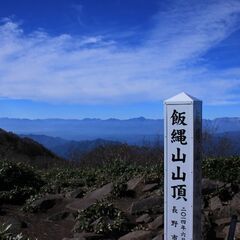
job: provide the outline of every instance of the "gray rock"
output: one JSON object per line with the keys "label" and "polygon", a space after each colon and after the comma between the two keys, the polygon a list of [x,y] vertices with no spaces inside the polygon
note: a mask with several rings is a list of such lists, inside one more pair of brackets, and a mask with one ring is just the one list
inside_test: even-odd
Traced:
{"label": "gray rock", "polygon": [[144,214],[142,215],[136,219],[136,223],[146,223],[150,222],[152,218],[151,217],[149,214]]}
{"label": "gray rock", "polygon": [[240,193],[239,193],[235,195],[232,200],[230,204],[231,208],[235,212],[239,215],[240,215]]}
{"label": "gray rock", "polygon": [[74,238],[80,239],[83,240],[98,240],[103,239],[103,235],[94,233],[86,232],[83,232],[79,233],[74,233]]}
{"label": "gray rock", "polygon": [[140,230],[132,232],[131,232],[119,238],[119,240],[148,240],[152,239],[153,233],[149,231]]}
{"label": "gray rock", "polygon": [[219,188],[223,187],[224,185],[224,183],[219,181],[211,180],[207,178],[203,178],[202,181],[202,193],[204,194],[208,194],[213,192]]}
{"label": "gray rock", "polygon": [[[240,239],[240,222],[237,222],[235,232],[235,236],[234,236],[236,240]],[[229,229],[230,225],[226,226],[225,226],[222,232],[223,232],[223,236],[224,234],[226,238],[227,237],[229,232]]]}
{"label": "gray rock", "polygon": [[232,212],[231,213],[231,209],[230,205],[225,205],[227,206],[222,206],[221,208],[214,211],[213,214],[214,219],[230,218],[228,217],[230,217]]}
{"label": "gray rock", "polygon": [[156,236],[151,240],[163,240],[163,236],[162,235],[158,235]]}
{"label": "gray rock", "polygon": [[68,197],[71,198],[82,198],[83,197],[85,192],[84,192],[82,188],[78,188],[73,191],[69,193],[68,192]]}
{"label": "gray rock", "polygon": [[145,185],[143,189],[142,190],[143,192],[152,191],[157,188],[158,184],[156,183],[151,183],[153,184],[149,184]]}
{"label": "gray rock", "polygon": [[9,232],[17,234],[21,232],[22,230],[20,229],[27,227],[27,224],[21,220],[17,217],[11,217],[13,216],[9,217],[5,223],[6,223],[6,226],[11,225],[11,226],[8,231]]}
{"label": "gray rock", "polygon": [[64,238],[61,240],[85,240],[85,238]]}
{"label": "gray rock", "polygon": [[66,206],[66,208],[67,208],[74,211],[83,210],[84,210],[91,206],[98,201],[95,199],[83,198],[81,199],[75,200],[71,203]]}
{"label": "gray rock", "polygon": [[237,222],[235,232],[235,237],[236,239],[240,239],[240,222]]}
{"label": "gray rock", "polygon": [[156,218],[155,219],[155,220],[148,224],[149,229],[153,230],[157,230],[159,228],[163,226],[164,221],[164,217],[165,216],[161,215]]}
{"label": "gray rock", "polygon": [[106,197],[110,195],[113,185],[112,183],[109,183],[105,185],[104,186],[89,193],[84,197],[88,198],[95,199],[99,201],[100,200],[101,200]]}
{"label": "gray rock", "polygon": [[100,188],[93,191],[87,194],[84,198],[80,199],[76,199],[71,203],[66,206],[67,208],[75,211],[82,210],[84,210],[91,206],[98,201],[99,201],[110,195],[111,193],[112,188],[113,184],[111,183],[109,183]]}
{"label": "gray rock", "polygon": [[159,234],[152,239],[153,240],[163,240],[164,236],[164,230],[162,230],[158,233]]}
{"label": "gray rock", "polygon": [[31,203],[31,207],[33,210],[33,212],[45,212],[49,209],[53,207],[56,203],[62,201],[63,198],[62,195],[58,194],[53,194],[51,195],[47,195],[40,199],[38,199],[34,201]]}
{"label": "gray rock", "polygon": [[222,204],[220,198],[218,196],[214,196],[216,197],[211,198],[209,202],[209,206],[212,211],[217,210],[222,208]]}
{"label": "gray rock", "polygon": [[138,177],[140,178],[136,178],[130,179],[127,183],[127,191],[135,191],[143,182],[143,177]]}
{"label": "gray rock", "polygon": [[61,211],[63,212],[59,212],[52,215],[47,218],[47,221],[59,221],[65,219],[69,217],[71,213],[67,211]]}
{"label": "gray rock", "polygon": [[217,219],[215,220],[215,224],[219,225],[218,226],[230,224],[231,218],[229,217],[227,218],[223,218]]}
{"label": "gray rock", "polygon": [[150,196],[150,197],[143,199],[137,201],[132,203],[130,210],[130,213],[133,214],[144,212],[149,210],[153,210],[155,211],[161,209],[161,208],[163,204],[162,198],[159,196]]}
{"label": "gray rock", "polygon": [[[227,239],[227,235],[224,231],[223,233],[224,228],[221,226],[220,228],[219,226],[215,228],[216,238],[217,239]],[[203,239],[205,240],[206,239],[207,240],[207,238]]]}

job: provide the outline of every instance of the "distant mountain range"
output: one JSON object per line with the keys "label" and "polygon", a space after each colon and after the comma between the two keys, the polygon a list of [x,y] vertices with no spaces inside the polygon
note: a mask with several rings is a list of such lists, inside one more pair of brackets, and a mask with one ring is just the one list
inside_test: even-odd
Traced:
{"label": "distant mountain range", "polygon": [[[126,120],[112,119],[103,120],[97,119],[70,120],[58,119],[31,120],[27,119],[0,118],[0,128],[19,134],[30,135],[28,134],[37,135],[42,135],[54,137],[56,142],[65,144],[63,139],[76,141],[102,139],[113,141],[117,141],[126,142],[132,144],[141,144],[154,141],[163,135],[163,119],[154,120],[141,117]],[[214,134],[231,133],[240,131],[240,117],[234,118],[219,118],[212,120],[203,120],[203,128],[213,132]]]}
{"label": "distant mountain range", "polygon": [[[51,137],[43,135],[20,135],[21,137],[25,138],[29,138],[39,143],[54,153],[59,156],[69,160],[81,159],[82,156],[89,153],[94,150],[98,147],[103,146],[115,145],[119,145],[122,143],[120,142],[101,139],[80,141],[67,140],[55,137]],[[239,155],[240,153],[240,144],[237,140],[240,135],[240,131],[235,132],[231,132],[221,133],[214,134],[210,139],[203,141],[203,148],[205,153],[214,155],[218,153],[222,156]],[[160,137],[158,142],[147,142],[144,144],[148,147],[152,147],[157,146],[154,144],[160,144],[163,148],[163,137],[164,136]],[[145,145],[141,143],[140,145]]]}
{"label": "distant mountain range", "polygon": [[[2,153],[7,152],[9,153],[8,157],[17,155],[17,159],[29,154],[21,153],[22,150],[32,149],[38,151],[41,159],[43,159],[42,156],[53,159],[59,158],[54,155],[67,159],[72,159],[76,157],[80,158],[100,146],[114,144],[118,144],[124,142],[133,145],[146,145],[151,146],[155,144],[163,145],[163,119],[156,120],[146,119],[141,117],[127,120],[110,119],[106,120],[94,119],[72,120],[54,119],[38,120],[20,119],[0,118],[0,128],[16,133],[23,139],[19,140],[18,136],[4,131],[0,132],[0,147],[2,147]],[[203,128],[212,134],[212,139],[203,142],[203,146],[207,153],[216,153],[221,149],[222,155],[240,154],[240,143],[238,139],[240,135],[240,118],[220,118],[212,120],[203,120]],[[6,139],[11,139],[10,143],[17,142],[8,147]],[[14,147],[20,146],[20,153],[17,148],[16,151],[12,151]],[[222,143],[225,137],[229,140]],[[37,143],[42,144],[37,146]],[[41,147],[44,146],[47,150]]]}
{"label": "distant mountain range", "polygon": [[103,139],[90,140],[80,141],[67,140],[57,137],[51,137],[43,135],[36,135],[30,134],[28,135],[19,135],[23,138],[27,137],[39,143],[59,156],[64,158],[67,159],[72,160],[76,157],[80,157],[88,153],[98,147],[101,146],[109,145],[114,144],[119,144],[119,142],[105,140]]}

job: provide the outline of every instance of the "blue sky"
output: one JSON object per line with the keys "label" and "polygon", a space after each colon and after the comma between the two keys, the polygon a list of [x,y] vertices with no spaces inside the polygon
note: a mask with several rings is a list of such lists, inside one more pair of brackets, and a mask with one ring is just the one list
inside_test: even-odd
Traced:
{"label": "blue sky", "polygon": [[201,0],[178,0],[174,1],[156,0],[55,0],[48,1],[18,0],[0,1],[0,117],[35,118],[119,118],[123,119],[142,116],[149,118],[162,118],[162,101],[180,92],[184,91],[198,98],[203,100],[203,118],[232,117],[240,117],[240,0]]}

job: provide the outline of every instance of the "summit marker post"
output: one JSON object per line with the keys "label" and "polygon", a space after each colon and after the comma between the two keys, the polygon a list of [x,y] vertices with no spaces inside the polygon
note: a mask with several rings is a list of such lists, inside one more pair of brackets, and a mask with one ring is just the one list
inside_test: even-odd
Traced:
{"label": "summit marker post", "polygon": [[202,102],[199,100],[185,93],[181,93],[164,101],[164,187],[164,240],[201,240],[201,145],[202,111]]}

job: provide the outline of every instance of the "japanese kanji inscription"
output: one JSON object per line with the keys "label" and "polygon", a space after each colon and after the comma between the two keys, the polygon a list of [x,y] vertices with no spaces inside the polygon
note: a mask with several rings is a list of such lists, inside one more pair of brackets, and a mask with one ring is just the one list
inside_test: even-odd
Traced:
{"label": "japanese kanji inscription", "polygon": [[165,147],[164,165],[165,183],[164,189],[165,195],[164,206],[164,215],[165,219],[164,226],[164,240],[201,240],[201,135],[202,105],[201,101],[185,93],[182,93],[165,101],[164,133],[165,137],[164,145]]}

